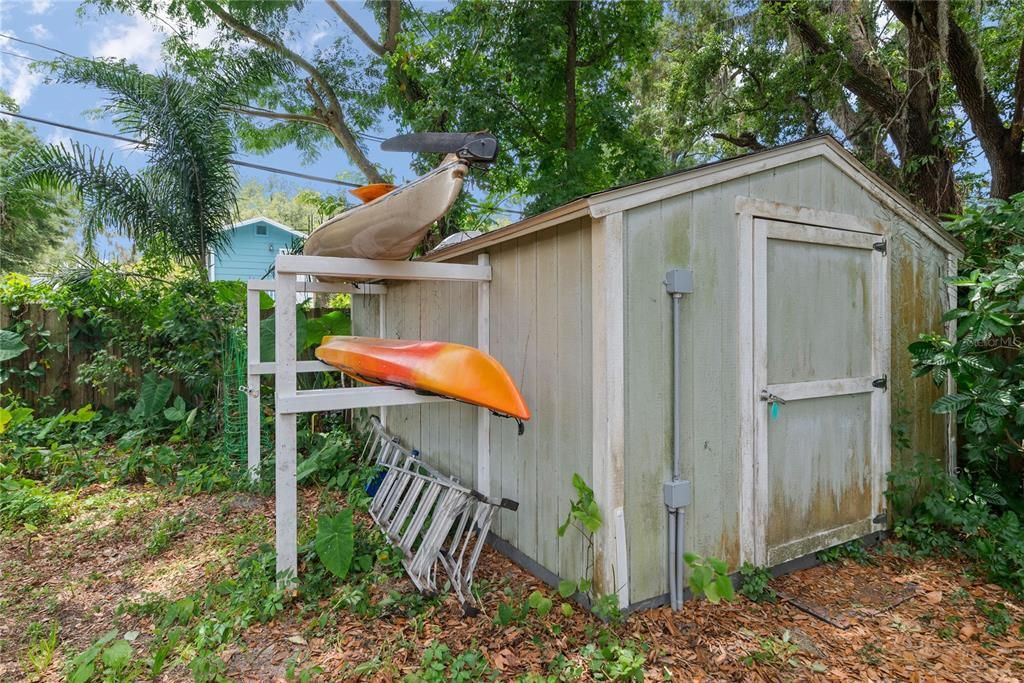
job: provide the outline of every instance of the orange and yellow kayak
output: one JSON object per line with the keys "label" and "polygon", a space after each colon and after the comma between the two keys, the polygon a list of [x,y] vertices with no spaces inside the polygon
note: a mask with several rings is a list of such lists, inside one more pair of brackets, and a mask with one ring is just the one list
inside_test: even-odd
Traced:
{"label": "orange and yellow kayak", "polygon": [[525,421],[530,419],[530,412],[519,390],[502,365],[490,355],[472,347],[448,342],[386,339],[349,336],[326,336],[315,352],[317,358],[359,381],[396,386],[445,397],[486,408],[497,414]]}

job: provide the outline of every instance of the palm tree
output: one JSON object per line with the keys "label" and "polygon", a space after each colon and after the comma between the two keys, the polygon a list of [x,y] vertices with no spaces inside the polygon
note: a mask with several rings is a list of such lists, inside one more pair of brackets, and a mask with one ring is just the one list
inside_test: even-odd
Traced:
{"label": "palm tree", "polygon": [[192,81],[167,74],[149,75],[128,64],[68,59],[54,64],[61,81],[93,84],[110,94],[103,108],[123,134],[140,142],[139,148],[149,157],[145,168],[136,174],[118,165],[101,151],[75,142],[24,150],[17,162],[18,172],[13,174],[6,190],[16,186],[71,190],[82,200],[85,212],[84,237],[88,250],[101,230],[112,229],[132,239],[141,250],[162,253],[179,262],[194,267],[205,278],[208,253],[223,241],[222,227],[230,223],[236,212],[237,177],[229,164],[235,141],[222,102],[229,89],[217,80]]}

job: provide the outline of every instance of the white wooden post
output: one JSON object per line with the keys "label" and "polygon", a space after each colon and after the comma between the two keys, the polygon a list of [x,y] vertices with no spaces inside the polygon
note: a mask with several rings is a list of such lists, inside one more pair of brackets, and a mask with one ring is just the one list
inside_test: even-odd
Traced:
{"label": "white wooden post", "polygon": [[[260,362],[260,291],[249,289],[247,293],[247,354],[246,399],[247,459],[247,466],[250,478],[254,481],[258,480],[261,458],[261,405],[260,388],[261,378],[260,374],[254,374],[254,365]],[[226,390],[235,390],[232,386]]]}
{"label": "white wooden post", "polygon": [[[477,408],[477,474],[476,489],[486,496],[491,496],[490,477],[490,411],[485,408]],[[490,326],[489,317],[490,311],[489,300],[490,288],[489,281],[483,280],[477,284],[477,346],[481,352],[489,353]],[[489,254],[479,254],[477,260],[478,265],[489,266]]]}
{"label": "white wooden post", "polygon": [[278,573],[287,572],[293,582],[297,575],[297,492],[296,469],[297,452],[296,437],[296,413],[281,411],[281,400],[295,397],[297,391],[296,372],[296,277],[294,272],[282,272],[280,266],[281,257],[278,256],[276,270],[277,285],[275,307],[275,398],[277,406],[275,420],[275,499],[277,560],[276,569]]}
{"label": "white wooden post", "polygon": [[[378,296],[378,310],[379,320],[378,329],[380,338],[387,338],[386,327],[386,314],[387,310],[385,293]],[[387,406],[378,407],[380,424],[383,429],[387,427]]]}

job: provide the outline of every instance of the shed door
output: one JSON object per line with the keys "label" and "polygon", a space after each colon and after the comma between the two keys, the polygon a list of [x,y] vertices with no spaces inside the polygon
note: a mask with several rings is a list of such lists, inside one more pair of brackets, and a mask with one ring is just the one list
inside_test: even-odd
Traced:
{"label": "shed door", "polygon": [[888,372],[888,304],[884,237],[877,234],[755,218],[753,222],[754,426],[754,465],[755,555],[760,563],[775,565],[872,532],[881,526],[875,520],[883,511],[883,488],[888,460],[888,414],[884,380]]}

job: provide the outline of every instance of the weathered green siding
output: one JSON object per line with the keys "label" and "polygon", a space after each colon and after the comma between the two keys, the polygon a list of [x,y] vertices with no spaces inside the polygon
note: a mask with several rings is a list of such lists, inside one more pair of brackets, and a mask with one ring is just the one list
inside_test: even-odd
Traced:
{"label": "weathered green siding", "polygon": [[[947,293],[941,280],[946,253],[875,200],[868,192],[825,158],[813,158],[635,208],[625,214],[626,320],[625,370],[626,384],[626,515],[632,604],[666,593],[666,518],[660,486],[671,474],[671,308],[662,280],[667,269],[686,266],[694,270],[695,292],[683,297],[684,373],[683,476],[694,483],[693,503],[685,514],[688,550],[725,559],[735,568],[739,562],[740,467],[738,373],[738,310],[739,290],[736,197],[743,196],[881,220],[891,227],[890,253],[892,307],[891,388],[894,423],[903,424],[913,446],[906,452],[922,451],[945,457],[945,421],[927,408],[942,393],[926,381],[912,380],[906,346],[922,332],[942,330],[941,317]],[[894,443],[894,467],[903,456]]]}
{"label": "weathered green siding", "polygon": [[[696,290],[683,298],[683,476],[694,483],[694,499],[686,514],[687,549],[725,559],[735,568],[740,558],[739,338],[750,332],[739,329],[738,227],[734,201],[741,196],[878,220],[888,225],[892,331],[890,387],[893,426],[902,436],[893,439],[894,467],[917,451],[944,457],[947,444],[945,420],[928,409],[942,391],[925,380],[911,380],[906,346],[921,333],[942,330],[941,315],[948,302],[944,282],[947,252],[893,213],[823,155],[643,205],[624,213],[625,419],[625,506],[631,604],[664,595],[666,583],[665,515],[661,486],[670,473],[671,419],[671,310],[662,280],[670,267],[691,267]],[[502,511],[493,530],[527,556],[564,578],[582,576],[584,557],[578,536],[559,539],[555,532],[573,496],[571,477],[577,471],[590,482],[592,474],[592,274],[590,219],[579,219],[487,247],[493,270],[490,305],[491,351],[520,385],[534,416],[521,438],[510,421],[491,418],[491,494],[518,500],[518,513]],[[385,336],[447,340],[475,345],[476,285],[448,283],[390,283]],[[435,464],[476,486],[476,410],[452,403],[389,409],[389,428]],[[355,296],[352,304],[355,334],[378,335],[376,298]],[[458,257],[460,262],[475,262],[476,252]]]}
{"label": "weathered green siding", "polygon": [[[491,417],[491,494],[519,501],[518,512],[501,511],[493,526],[494,532],[549,570],[561,576],[583,576],[580,540],[572,530],[561,540],[556,532],[573,496],[571,481],[574,471],[590,481],[592,465],[590,320],[591,316],[590,249],[589,221],[575,221],[487,249],[493,273],[490,288],[490,350],[519,385],[533,416],[521,437],[517,435],[514,421]],[[387,296],[385,334],[389,337],[443,340],[476,345],[476,284],[415,282],[390,284]],[[477,486],[476,409],[458,404],[440,403],[388,409],[388,429],[408,444],[420,449],[428,460],[472,486]],[[357,296],[352,298],[354,334],[378,336],[378,305],[375,297]],[[476,254],[458,260],[475,262]]]}

